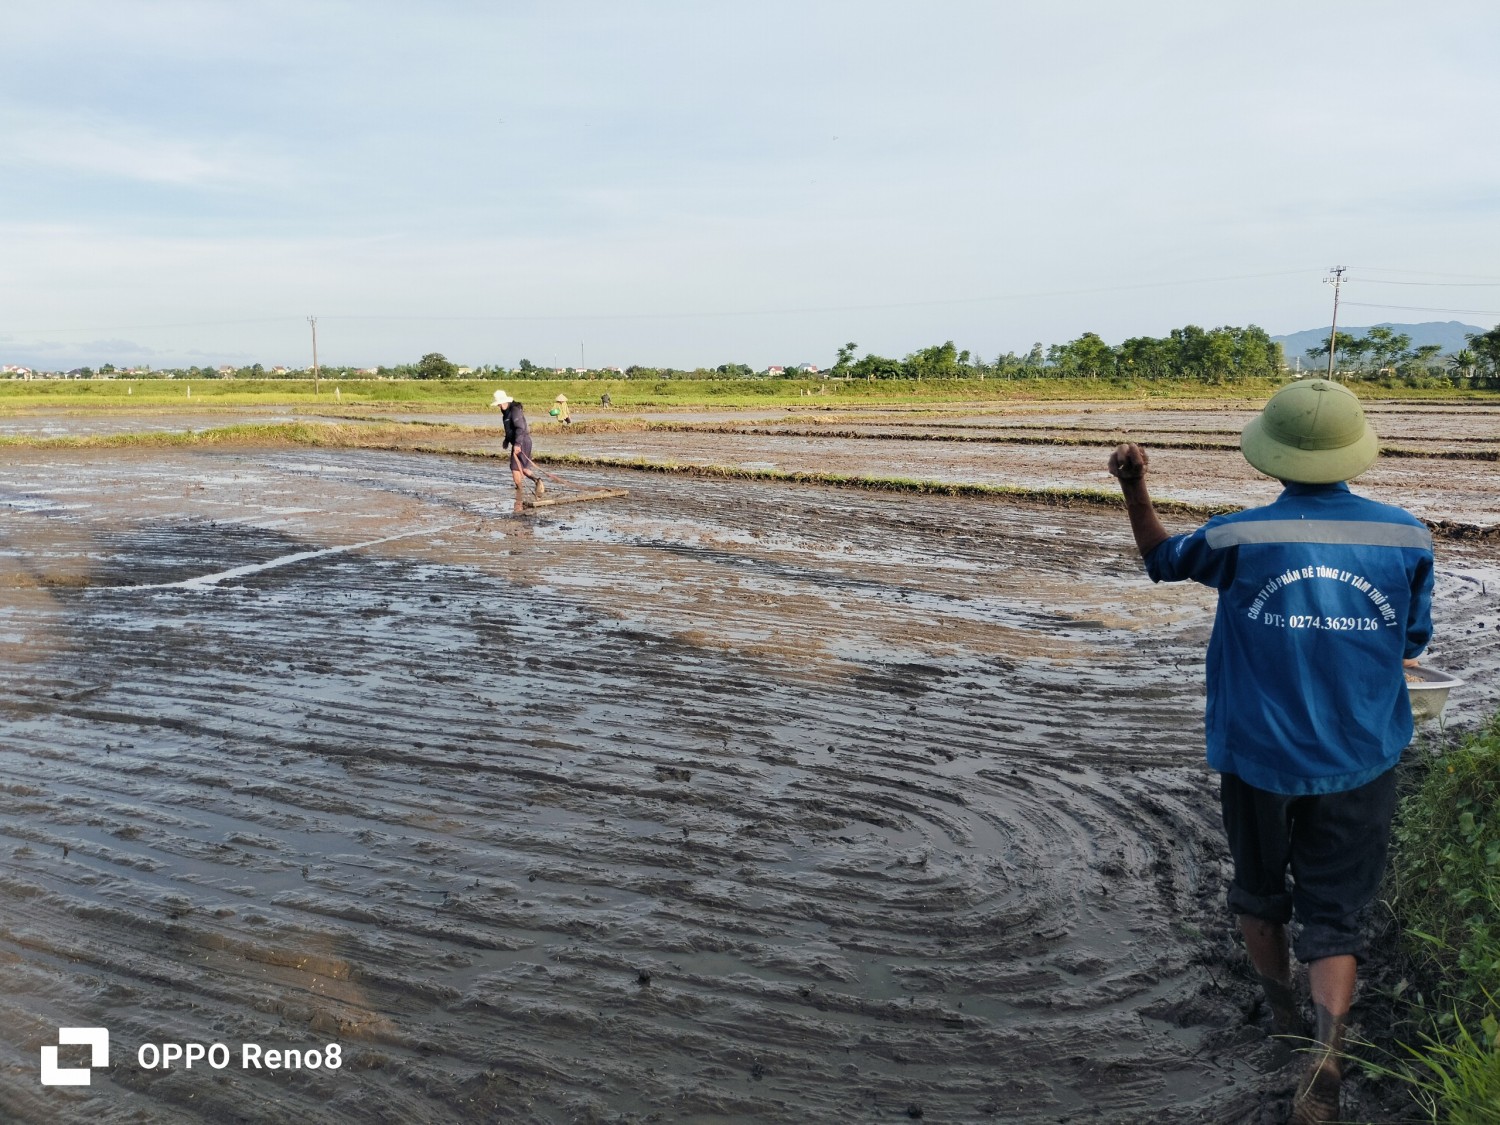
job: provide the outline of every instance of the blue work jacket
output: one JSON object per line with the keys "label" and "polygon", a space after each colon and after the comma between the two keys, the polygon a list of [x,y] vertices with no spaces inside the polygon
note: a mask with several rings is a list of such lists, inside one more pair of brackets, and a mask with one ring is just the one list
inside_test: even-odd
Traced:
{"label": "blue work jacket", "polygon": [[1207,655],[1206,743],[1209,765],[1264,790],[1291,795],[1337,792],[1359,787],[1393,766],[1414,733],[1402,659],[1416,657],[1430,640],[1433,551],[1428,528],[1404,510],[1354,495],[1341,483],[1328,485],[1288,484],[1274,504],[1215,518],[1193,533],[1168,538],[1148,554],[1145,567],[1153,581],[1193,580],[1219,590],[1217,613]]}

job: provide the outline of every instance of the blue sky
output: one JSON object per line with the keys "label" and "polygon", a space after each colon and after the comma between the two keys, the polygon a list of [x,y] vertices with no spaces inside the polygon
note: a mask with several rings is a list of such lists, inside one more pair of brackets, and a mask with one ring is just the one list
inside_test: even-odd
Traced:
{"label": "blue sky", "polygon": [[1344,323],[1459,319],[1490,327],[1500,311],[1500,146],[1493,143],[1500,8],[1490,3],[1285,2],[889,2],[885,0],[340,3],[54,1],[0,6],[0,364],[308,362],[308,315],[316,315],[324,364],[400,363],[437,350],[462,363],[614,364],[829,363],[842,342],[896,357],[947,339],[986,356],[1097,332],[1112,341],[1180,326],[1258,323],[1275,334],[1328,323],[1327,266],[1351,265]]}

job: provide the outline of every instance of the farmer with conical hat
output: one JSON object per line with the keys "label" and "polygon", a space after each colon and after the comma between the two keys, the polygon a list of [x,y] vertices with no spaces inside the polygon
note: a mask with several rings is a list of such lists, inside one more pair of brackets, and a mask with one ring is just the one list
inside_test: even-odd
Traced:
{"label": "farmer with conical hat", "polygon": [[[1152,581],[1194,580],[1219,590],[1217,614],[1207,653],[1207,761],[1221,776],[1221,813],[1235,869],[1228,897],[1281,1035],[1303,1031],[1290,954],[1306,965],[1316,1020],[1316,1050],[1296,1092],[1291,1122],[1338,1121],[1343,1040],[1360,960],[1367,951],[1358,916],[1375,898],[1383,874],[1395,803],[1394,766],[1414,734],[1403,663],[1413,663],[1430,640],[1434,552],[1428,528],[1404,510],[1354,495],[1345,483],[1371,467],[1379,448],[1355,394],[1326,379],[1304,379],[1280,389],[1243,431],[1240,448],[1251,465],[1285,485],[1270,505],[1214,518],[1191,534],[1169,535],[1146,491],[1147,455],[1138,444],[1119,444],[1107,465],[1120,482],[1134,537]],[[1301,928],[1289,946],[1287,926],[1294,918]]]}

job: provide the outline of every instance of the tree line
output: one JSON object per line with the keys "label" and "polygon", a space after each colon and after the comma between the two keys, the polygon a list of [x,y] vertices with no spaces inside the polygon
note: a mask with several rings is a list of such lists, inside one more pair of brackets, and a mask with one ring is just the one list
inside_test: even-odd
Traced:
{"label": "tree line", "polygon": [[[1184,380],[1213,385],[1280,377],[1289,369],[1282,347],[1259,326],[1203,328],[1191,324],[1159,337],[1139,336],[1113,346],[1091,331],[1074,340],[1045,347],[1038,341],[1024,356],[1009,351],[988,360],[949,341],[912,352],[899,359],[869,353],[857,358],[858,345],[852,341],[837,349],[834,365],[812,377],[864,380],[1067,379],[1105,380],[1126,383]],[[1444,383],[1500,389],[1500,325],[1486,332],[1468,334],[1466,348],[1447,356],[1437,344],[1413,347],[1409,336],[1384,327],[1371,328],[1362,335],[1336,334],[1335,355],[1339,376],[1389,385],[1437,385]],[[463,367],[434,352],[413,363],[367,368],[322,366],[321,377],[340,380],[381,379],[663,379],[738,380],[768,376],[740,362],[688,369],[640,365],[586,370],[544,368],[523,358],[514,369],[495,364]],[[263,365],[171,368],[147,372],[119,370],[105,363],[97,373],[135,378],[260,379],[309,377],[311,370],[266,369]],[[1327,342],[1306,351],[1312,373],[1327,359]],[[67,374],[91,378],[96,372],[85,366]],[[787,372],[789,378],[805,380],[808,375]]]}
{"label": "tree line", "polygon": [[[1410,336],[1387,327],[1372,327],[1361,336],[1336,332],[1333,339],[1334,361],[1339,372],[1359,378],[1390,381],[1393,377],[1409,381],[1446,378],[1480,386],[1493,386],[1500,382],[1500,325],[1485,333],[1466,333],[1467,346],[1445,357],[1441,345],[1424,345],[1413,348]],[[1330,345],[1325,342],[1305,351],[1314,362],[1328,358]]]}
{"label": "tree line", "polygon": [[1024,357],[1010,351],[989,360],[965,350],[958,350],[952,341],[915,351],[900,360],[871,354],[855,360],[858,345],[851,342],[839,349],[831,375],[871,380],[900,378],[925,379],[1001,378],[1011,379],[1072,378],[1134,381],[1139,380],[1194,379],[1209,383],[1225,383],[1274,376],[1285,367],[1281,346],[1258,326],[1203,328],[1191,324],[1161,337],[1133,337],[1114,347],[1094,332],[1086,332],[1073,341],[1044,348],[1038,341]]}

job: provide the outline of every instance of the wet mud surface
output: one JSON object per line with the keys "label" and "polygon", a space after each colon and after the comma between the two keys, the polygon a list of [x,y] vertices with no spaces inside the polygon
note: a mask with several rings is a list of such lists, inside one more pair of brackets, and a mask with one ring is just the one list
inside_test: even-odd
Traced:
{"label": "wet mud surface", "polygon": [[276,423],[296,420],[292,409],[238,407],[199,411],[179,408],[168,410],[154,407],[149,409],[126,408],[101,408],[93,410],[76,410],[37,408],[0,413],[0,436],[45,438],[136,433],[191,432],[240,423]]}
{"label": "wet mud surface", "polygon": [[[665,463],[1022,487],[1030,489],[1099,489],[1114,493],[1116,486],[1102,467],[1107,452],[1120,437],[1146,444],[1152,459],[1152,492],[1161,498],[1201,505],[1249,505],[1270,502],[1280,486],[1255,472],[1238,452],[1237,433],[1252,411],[1059,409],[1034,407],[981,418],[965,412],[926,412],[902,418],[868,412],[862,422],[868,437],[848,436],[850,415],[837,415],[810,427],[811,413],[782,424],[790,433],[746,420],[744,433],[726,432],[722,426],[702,430],[592,431],[545,425],[537,429],[539,451]],[[1357,482],[1360,491],[1382,501],[1399,504],[1426,519],[1490,527],[1500,525],[1500,460],[1447,459],[1438,457],[1383,457]],[[1371,418],[1384,444],[1418,451],[1500,455],[1500,409],[1481,406],[1439,408],[1372,405]],[[964,443],[921,439],[967,431],[1003,440],[1003,424],[1019,437],[1061,436],[1070,444],[1046,445],[989,440]],[[499,438],[487,444],[468,437],[451,439],[452,447],[499,450]],[[1172,448],[1186,437],[1218,443],[1218,449]],[[836,436],[817,436],[817,424],[839,431]],[[914,435],[910,442],[879,435],[903,432]]]}
{"label": "wet mud surface", "polygon": [[[582,483],[630,488],[629,498],[519,516],[502,464],[432,454],[284,449],[8,451],[0,483],[0,1118],[36,1122],[569,1121],[1275,1121],[1295,1075],[1266,1030],[1228,933],[1214,780],[1201,761],[1201,671],[1212,593],[1146,582],[1119,513],[613,471],[569,470]],[[1442,542],[1432,662],[1470,681],[1450,702],[1450,724],[1473,723],[1495,706],[1500,644],[1500,546]],[[134,1046],[164,1040],[344,1047],[340,1071],[142,1071]],[[109,1026],[115,1064],[86,1087],[39,1087],[35,1059],[61,1025]],[[1261,483],[1235,485],[1228,455],[1194,453],[1192,473],[1223,472],[1225,492],[1256,503]],[[685,460],[699,436],[669,435]]]}

